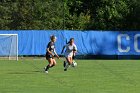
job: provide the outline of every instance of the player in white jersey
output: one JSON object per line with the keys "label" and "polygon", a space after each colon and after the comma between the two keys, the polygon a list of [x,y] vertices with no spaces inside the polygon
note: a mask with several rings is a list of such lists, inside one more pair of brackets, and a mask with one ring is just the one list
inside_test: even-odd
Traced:
{"label": "player in white jersey", "polygon": [[61,53],[63,53],[63,52],[66,47],[65,53],[64,54],[67,62],[64,61],[64,71],[68,71],[67,70],[70,65],[72,65],[73,61],[73,57],[77,51],[77,48],[75,44],[74,43],[74,38],[71,38],[69,42],[68,41],[68,45],[67,43],[63,48]]}

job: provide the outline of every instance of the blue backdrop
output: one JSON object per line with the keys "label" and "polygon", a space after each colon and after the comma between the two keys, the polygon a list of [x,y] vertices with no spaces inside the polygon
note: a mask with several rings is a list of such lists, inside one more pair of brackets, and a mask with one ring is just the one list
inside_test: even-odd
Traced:
{"label": "blue backdrop", "polygon": [[83,31],[85,32],[79,31],[72,31],[52,30],[12,30],[8,31],[4,30],[2,30],[1,29],[0,34],[18,34],[19,41],[18,39],[19,46],[18,44],[19,50],[19,55],[45,55],[46,47],[50,39],[50,35],[55,35],[57,36],[56,49],[56,50],[60,55],[62,48],[71,37],[75,38],[75,43],[77,46],[79,52],[78,55],[86,54],[97,55],[140,55],[140,32],[133,32],[135,31],[129,32],[123,32],[123,33],[118,31],[114,32],[108,31],[101,32],[97,31]]}

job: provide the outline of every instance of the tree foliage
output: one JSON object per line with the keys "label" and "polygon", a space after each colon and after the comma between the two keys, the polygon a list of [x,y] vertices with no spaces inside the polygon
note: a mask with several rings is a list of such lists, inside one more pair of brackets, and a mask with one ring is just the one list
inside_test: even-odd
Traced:
{"label": "tree foliage", "polygon": [[62,29],[69,30],[140,30],[140,1],[138,0],[87,0],[37,0],[1,0],[0,3],[0,26],[1,30],[53,30],[64,30]]}

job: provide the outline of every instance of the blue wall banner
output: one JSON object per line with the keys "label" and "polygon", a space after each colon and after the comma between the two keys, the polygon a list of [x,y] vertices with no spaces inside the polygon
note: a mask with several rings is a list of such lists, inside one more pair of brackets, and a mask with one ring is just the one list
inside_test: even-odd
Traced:
{"label": "blue wall banner", "polygon": [[115,31],[117,32],[107,31],[102,32],[100,31],[73,31],[69,30],[65,31],[61,30],[0,30],[0,34],[18,34],[18,47],[19,55],[45,55],[46,49],[46,47],[50,39],[50,35],[56,35],[57,39],[56,46],[56,51],[60,54],[63,47],[69,39],[73,37],[75,39],[75,43],[77,46],[79,53],[78,51],[78,55],[119,55],[140,55],[140,32],[134,31],[127,32],[123,32]]}

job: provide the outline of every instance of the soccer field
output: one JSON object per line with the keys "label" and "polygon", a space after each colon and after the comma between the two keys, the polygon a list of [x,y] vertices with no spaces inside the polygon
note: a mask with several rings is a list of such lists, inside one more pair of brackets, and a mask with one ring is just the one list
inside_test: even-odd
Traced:
{"label": "soccer field", "polygon": [[43,67],[47,64],[49,64],[44,60],[37,60],[29,59],[31,60],[27,60],[11,61],[0,61],[0,93],[140,93],[140,62],[135,60],[76,60],[78,64],[79,65],[75,68],[69,68],[67,72],[63,72],[62,62],[61,60],[57,60],[57,66],[49,70],[49,74],[45,74],[43,71]]}

